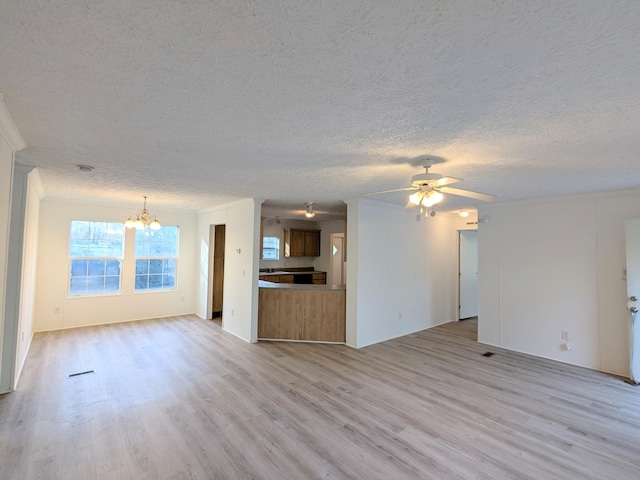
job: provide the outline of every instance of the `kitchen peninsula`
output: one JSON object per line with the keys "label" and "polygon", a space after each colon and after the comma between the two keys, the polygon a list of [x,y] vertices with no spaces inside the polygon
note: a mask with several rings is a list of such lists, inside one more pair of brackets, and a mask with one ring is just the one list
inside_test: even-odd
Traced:
{"label": "kitchen peninsula", "polygon": [[258,328],[258,340],[291,340],[296,341],[345,343],[346,289],[344,285],[340,286],[287,283],[276,283],[259,280]]}

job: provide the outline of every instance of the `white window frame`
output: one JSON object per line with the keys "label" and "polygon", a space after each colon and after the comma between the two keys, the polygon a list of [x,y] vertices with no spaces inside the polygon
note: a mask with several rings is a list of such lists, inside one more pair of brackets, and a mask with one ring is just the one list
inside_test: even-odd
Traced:
{"label": "white window frame", "polygon": [[[138,246],[137,235],[139,231],[141,235],[155,235],[154,231],[147,228],[143,230],[137,231],[134,237],[134,252],[133,256],[134,266],[134,270],[133,293],[138,294],[174,291],[178,289],[178,268],[180,236],[180,230],[179,226],[163,225],[162,229],[175,228],[177,232],[175,250],[175,256],[165,255],[137,255],[136,250]],[[173,262],[174,266],[173,273],[173,285],[169,287],[160,286],[156,287],[138,288],[138,276],[147,276],[147,286],[152,275],[157,274],[149,272],[151,261],[162,261],[162,271],[158,274],[161,278],[165,275],[164,270],[165,262]],[[147,273],[138,273],[138,261],[147,261]]]}
{"label": "white window frame", "polygon": [[[280,259],[280,237],[276,236],[264,236],[262,242],[263,242],[262,247],[262,260],[272,261]],[[275,239],[276,246],[267,246],[266,243],[267,241],[271,241]],[[275,253],[275,258],[266,256],[266,251],[271,251]]]}
{"label": "white window frame", "polygon": [[[93,221],[89,220],[72,220],[70,223],[68,247],[69,271],[69,275],[67,285],[67,295],[70,297],[81,297],[111,295],[118,295],[122,293],[124,252],[125,240],[125,233],[123,225],[117,222]],[[74,231],[73,223],[106,224],[105,231],[107,231],[115,225],[118,225],[121,233],[120,252],[120,256],[112,256],[106,255],[102,256],[80,255],[74,256],[72,251],[74,240],[91,240],[84,238],[72,236]],[[72,285],[77,278],[85,278],[85,285],[87,285],[91,277],[97,278],[102,276],[105,289],[101,291],[92,291],[76,292],[72,291]],[[105,262],[104,272],[103,275],[89,275],[89,261]],[[74,271],[73,264],[78,261],[87,261],[87,266],[86,275],[73,275]],[[118,261],[118,275],[107,275],[106,261]],[[118,290],[106,290],[107,279],[118,277]],[[110,239],[107,232],[107,236],[96,240],[109,243]]]}

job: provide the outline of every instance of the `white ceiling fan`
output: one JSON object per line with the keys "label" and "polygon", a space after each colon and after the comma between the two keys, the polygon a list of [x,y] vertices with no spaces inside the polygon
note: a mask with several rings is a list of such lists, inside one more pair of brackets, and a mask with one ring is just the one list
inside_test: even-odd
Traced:
{"label": "white ceiling fan", "polygon": [[316,202],[307,202],[304,209],[292,209],[287,211],[293,218],[300,217],[305,217],[308,219],[313,219],[317,214],[321,215],[336,215],[336,212],[329,209],[318,208],[316,205]]}
{"label": "white ceiling fan", "polygon": [[436,173],[430,173],[429,170],[435,162],[427,159],[423,165],[425,169],[425,173],[417,174],[411,177],[411,186],[409,187],[388,190],[363,194],[360,196],[366,196],[382,194],[400,191],[416,191],[410,196],[406,208],[419,206],[421,213],[427,209],[431,208],[431,216],[436,215],[433,206],[442,201],[445,193],[484,201],[491,201],[496,199],[497,196],[450,187],[449,185],[463,181],[454,177],[445,177]]}

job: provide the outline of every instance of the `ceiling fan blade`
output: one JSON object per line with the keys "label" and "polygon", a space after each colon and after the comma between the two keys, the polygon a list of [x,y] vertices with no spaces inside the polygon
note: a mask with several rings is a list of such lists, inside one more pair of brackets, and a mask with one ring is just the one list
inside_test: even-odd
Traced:
{"label": "ceiling fan blade", "polygon": [[453,177],[442,177],[442,178],[432,181],[429,182],[429,185],[435,187],[440,187],[460,182],[463,180]]}
{"label": "ceiling fan blade", "polygon": [[360,196],[366,196],[382,194],[400,191],[416,190],[420,187],[407,187],[405,188],[401,188],[382,191],[368,193],[360,194]]}
{"label": "ceiling fan blade", "polygon": [[437,189],[443,193],[446,193],[485,201],[494,201],[497,197],[493,195],[486,194],[475,192],[454,188],[444,186]]}

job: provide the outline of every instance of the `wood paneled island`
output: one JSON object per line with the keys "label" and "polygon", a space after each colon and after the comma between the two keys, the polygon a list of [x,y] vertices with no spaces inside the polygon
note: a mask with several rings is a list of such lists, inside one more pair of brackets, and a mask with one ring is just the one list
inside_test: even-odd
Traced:
{"label": "wood paneled island", "polygon": [[346,291],[345,286],[316,285],[302,284],[282,284],[263,281],[259,281],[258,330],[258,340],[284,340],[330,342],[345,343]]}

